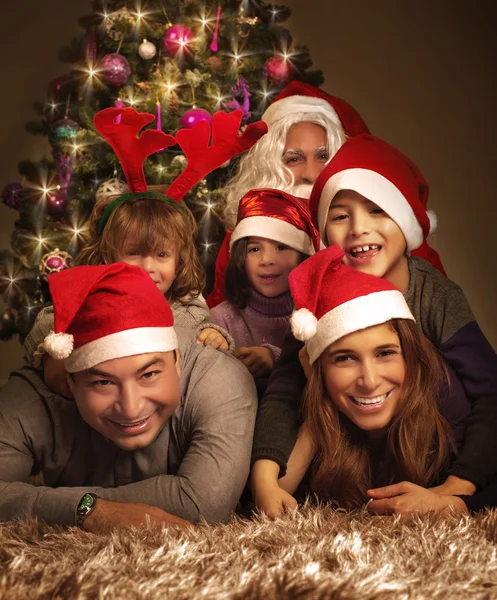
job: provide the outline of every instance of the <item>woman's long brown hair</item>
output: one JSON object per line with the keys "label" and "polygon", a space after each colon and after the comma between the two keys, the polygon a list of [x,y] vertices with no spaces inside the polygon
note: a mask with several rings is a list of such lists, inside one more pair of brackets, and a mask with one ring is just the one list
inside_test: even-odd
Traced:
{"label": "woman's long brown hair", "polygon": [[437,351],[412,321],[398,319],[389,322],[399,337],[406,366],[406,376],[401,393],[398,413],[389,425],[383,447],[376,454],[371,447],[366,433],[354,424],[338,410],[326,393],[323,380],[321,361],[316,361],[304,395],[304,416],[308,430],[316,444],[317,452],[313,466],[311,488],[322,499],[335,501],[347,508],[357,507],[367,501],[367,489],[407,480],[425,487],[436,482],[441,471],[447,464],[453,445],[449,425],[439,411],[440,398],[449,389],[447,369]]}
{"label": "woman's long brown hair", "polygon": [[118,206],[109,218],[100,237],[98,233],[98,224],[105,209],[116,197],[107,198],[104,202],[95,205],[89,219],[88,242],[76,258],[76,264],[83,265],[107,264],[121,260],[126,253],[132,251],[144,255],[161,251],[170,246],[175,249],[177,258],[176,277],[166,296],[169,301],[188,301],[189,298],[198,296],[203,290],[205,283],[205,274],[195,247],[195,241],[197,234],[197,225],[191,212],[182,203],[181,207],[162,199],[144,196],[130,200]]}

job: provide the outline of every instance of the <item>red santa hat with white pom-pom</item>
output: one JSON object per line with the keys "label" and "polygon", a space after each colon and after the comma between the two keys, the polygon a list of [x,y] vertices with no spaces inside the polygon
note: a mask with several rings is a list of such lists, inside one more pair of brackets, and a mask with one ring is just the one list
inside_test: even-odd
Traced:
{"label": "red santa hat with white pom-pom", "polygon": [[336,194],[342,190],[351,190],[360,194],[379,206],[396,222],[406,239],[408,253],[420,247],[425,239],[436,230],[436,215],[427,209],[429,186],[414,163],[393,146],[369,134],[364,134],[350,139],[341,147],[319,176],[313,188],[310,201],[310,208],[314,224],[318,227],[323,241],[326,241],[326,225],[329,208]]}
{"label": "red santa hat with white pom-pom", "polygon": [[362,118],[352,106],[342,99],[327,93],[323,90],[305,82],[296,80],[292,80],[275,98],[271,105],[266,109],[261,118],[269,127],[286,115],[293,113],[315,113],[324,114],[350,137],[370,132]]}
{"label": "red santa hat with white pom-pom", "polygon": [[178,347],[173,316],[168,303],[148,274],[142,268],[122,263],[114,263],[109,265],[77,267],[51,275],[48,280],[55,316],[54,330],[44,339],[44,348],[55,359],[65,359],[64,365],[68,372],[82,371],[109,360],[146,353],[171,351]]}
{"label": "red santa hat with white pom-pom", "polygon": [[335,245],[319,252],[302,263],[290,273],[289,278],[291,293],[297,308],[291,318],[291,326],[294,337],[306,343],[311,365],[315,362],[328,346],[345,336],[356,331],[384,323],[392,319],[403,319],[414,320],[402,293],[388,281],[353,269],[342,263],[344,254],[339,246]]}
{"label": "red santa hat with white pom-pom", "polygon": [[312,255],[320,249],[320,242],[319,233],[312,223],[307,200],[293,196],[280,190],[265,188],[251,190],[240,200],[236,225],[232,233],[230,241],[230,251],[236,241],[251,236],[266,238],[286,245],[306,255]]}

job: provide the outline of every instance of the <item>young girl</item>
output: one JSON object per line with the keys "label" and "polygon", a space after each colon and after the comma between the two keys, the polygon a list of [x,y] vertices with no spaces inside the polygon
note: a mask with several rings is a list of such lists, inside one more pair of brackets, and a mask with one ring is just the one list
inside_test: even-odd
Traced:
{"label": "young girl", "polygon": [[[443,478],[454,450],[449,422],[440,414],[441,395],[447,387],[447,375],[443,362],[432,345],[415,325],[413,317],[401,292],[386,280],[356,271],[342,263],[344,252],[336,245],[323,251],[296,269],[290,276],[291,291],[298,309],[292,316],[292,329],[296,337],[306,342],[311,370],[304,398],[304,428],[290,459],[287,473],[278,486],[292,493],[314,457],[310,477],[310,489],[325,501],[333,500],[345,508],[357,508],[373,497],[382,495],[371,488],[409,480],[413,485],[403,484],[403,492],[411,495],[408,502],[401,498],[396,508],[401,512],[442,510],[452,507],[460,511],[467,511],[464,500],[448,495],[438,495],[422,488],[436,484]],[[275,484],[274,495],[281,506],[292,504],[287,494]],[[383,514],[386,505],[377,504]]]}
{"label": "young girl", "polygon": [[[310,205],[314,223],[318,225],[323,242],[327,245],[338,244],[345,252],[344,262],[354,269],[388,279],[402,292],[419,328],[440,352],[446,362],[451,380],[450,394],[443,405],[453,416],[455,438],[463,441],[460,454],[451,466],[446,482],[435,490],[439,493],[473,494],[477,488],[483,488],[497,471],[497,440],[494,429],[497,418],[497,361],[495,353],[479,328],[461,289],[424,260],[410,256],[410,252],[420,246],[431,228],[427,207],[428,186],[416,166],[406,157],[390,145],[370,135],[362,135],[348,140],[321,173],[313,190]],[[286,338],[281,358],[273,373],[259,410],[254,441],[253,460],[266,459],[265,464],[272,463],[272,473],[283,474],[298,433],[300,412],[299,398],[307,380],[298,357],[302,343]]]}
{"label": "young girl", "polygon": [[304,201],[278,190],[268,189],[256,189],[247,193],[240,202],[237,224],[231,237],[231,251],[226,280],[226,301],[211,310],[212,321],[228,331],[233,337],[237,347],[235,354],[247,367],[257,381],[268,376],[280,354],[280,350],[293,308],[293,301],[289,292],[288,275],[302,260],[319,249],[319,234],[312,224],[309,211]]}
{"label": "young girl", "polygon": [[[198,341],[228,350],[228,342],[215,325],[208,324],[209,311],[201,294],[204,283],[204,273],[194,245],[197,227],[192,215],[180,202],[186,193],[203,177],[227,159],[252,146],[268,128],[258,123],[249,125],[242,135],[238,135],[241,112],[214,114],[212,122],[214,145],[206,146],[210,137],[210,125],[206,123],[191,130],[177,132],[176,138],[155,130],[146,130],[138,139],[137,134],[145,125],[154,119],[153,115],[138,112],[130,108],[119,109],[111,108],[96,113],[94,121],[95,127],[115,150],[121,162],[130,192],[115,198],[110,197],[95,205],[89,224],[89,242],[76,261],[80,264],[98,264],[123,261],[143,267],[170,302],[176,325],[196,329],[203,329]],[[186,169],[166,190],[166,194],[148,189],[143,172],[143,162],[147,156],[176,143],[180,144],[188,160]],[[43,340],[53,327],[53,308],[43,310],[24,344],[29,358],[38,367],[43,353]],[[68,394],[63,363],[45,357],[44,368],[46,383],[54,390]]]}

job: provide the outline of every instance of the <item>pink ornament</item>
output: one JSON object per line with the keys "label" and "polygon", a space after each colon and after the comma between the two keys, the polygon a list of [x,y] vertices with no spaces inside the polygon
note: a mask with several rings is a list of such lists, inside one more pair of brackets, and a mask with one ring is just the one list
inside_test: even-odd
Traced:
{"label": "pink ornament", "polygon": [[192,129],[198,122],[202,121],[206,121],[211,122],[212,118],[211,114],[207,111],[203,109],[199,108],[195,108],[189,110],[181,117],[180,124],[182,128]]}
{"label": "pink ornament", "polygon": [[282,56],[275,55],[269,58],[266,62],[263,71],[264,75],[270,84],[276,86],[282,86],[286,84],[291,77],[293,69],[292,65],[289,60]]}
{"label": "pink ornament", "polygon": [[103,82],[112,87],[121,87],[127,80],[131,73],[130,65],[125,57],[117,53],[104,55],[99,64],[99,68],[101,72],[101,78]]}
{"label": "pink ornament", "polygon": [[166,32],[163,39],[163,49],[169,56],[173,57],[177,54],[186,51],[190,51],[189,45],[194,41],[194,35],[191,29],[183,25],[172,25]]}
{"label": "pink ornament", "polygon": [[73,261],[72,257],[68,252],[59,250],[57,247],[56,249],[44,255],[41,260],[39,265],[40,275],[44,281],[48,275],[65,270],[71,267]]}
{"label": "pink ornament", "polygon": [[218,41],[219,27],[221,12],[221,8],[222,7],[218,6],[217,13],[215,29],[212,42],[211,41],[210,49],[213,53],[218,51]]}

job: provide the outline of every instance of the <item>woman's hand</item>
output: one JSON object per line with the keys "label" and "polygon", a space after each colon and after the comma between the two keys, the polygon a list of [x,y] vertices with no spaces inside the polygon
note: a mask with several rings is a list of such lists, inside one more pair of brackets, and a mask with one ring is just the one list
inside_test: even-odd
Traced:
{"label": "woman's hand", "polygon": [[368,490],[368,494],[372,499],[367,506],[369,513],[377,515],[399,515],[406,516],[426,513],[431,511],[443,514],[460,513],[469,513],[467,507],[463,500],[456,496],[439,494],[430,489],[424,488],[410,482],[402,482],[385,487]]}
{"label": "woman's hand", "polygon": [[268,376],[274,367],[274,359],[272,351],[266,347],[257,346],[253,347],[240,347],[235,350],[234,356],[240,360],[248,369],[254,378]]}
{"label": "woman's hand", "polygon": [[216,349],[227,351],[229,348],[228,342],[222,334],[217,330],[213,328],[204,328],[201,332],[198,338],[197,337],[197,342],[206,345],[210,345]]}

